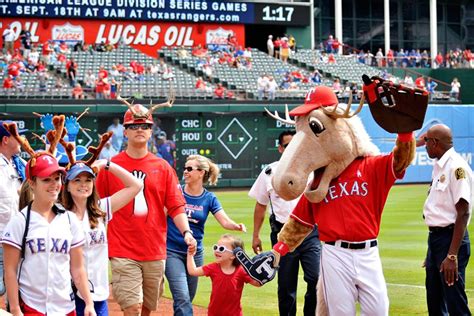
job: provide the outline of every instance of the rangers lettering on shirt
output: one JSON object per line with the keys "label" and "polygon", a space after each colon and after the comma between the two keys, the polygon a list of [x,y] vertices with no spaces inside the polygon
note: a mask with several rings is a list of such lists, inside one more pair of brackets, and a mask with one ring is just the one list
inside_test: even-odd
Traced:
{"label": "rangers lettering on shirt", "polygon": [[328,192],[324,200],[326,204],[330,201],[346,196],[361,196],[365,197],[368,193],[368,182],[360,182],[356,180],[351,183],[350,181],[342,182],[336,184],[329,187]]}
{"label": "rangers lettering on shirt", "polygon": [[[68,240],[60,238],[51,238],[51,243],[50,253],[57,253],[68,254],[70,249]],[[37,238],[26,241],[26,244],[30,250],[32,254],[40,253],[42,252],[46,252],[46,238]]]}

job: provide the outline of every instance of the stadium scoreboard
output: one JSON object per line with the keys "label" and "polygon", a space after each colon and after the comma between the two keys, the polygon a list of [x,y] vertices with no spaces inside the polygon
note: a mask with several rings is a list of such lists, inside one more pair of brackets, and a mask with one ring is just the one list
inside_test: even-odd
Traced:
{"label": "stadium scoreboard", "polygon": [[241,113],[237,115],[223,115],[206,113],[205,117],[197,115],[189,116],[180,116],[175,119],[175,136],[177,152],[176,152],[178,175],[182,172],[187,156],[197,154],[205,156],[211,159],[220,167],[223,179],[254,179],[267,164],[279,159],[278,146],[278,136],[283,130],[292,128],[292,126],[284,124],[264,115],[259,113],[247,114]]}
{"label": "stadium scoreboard", "polygon": [[0,0],[0,15],[11,17],[59,18],[76,19],[96,19],[125,20],[173,22],[218,23],[263,24],[294,26],[308,26],[310,22],[308,3],[285,3],[225,1],[221,0],[212,1],[204,0],[110,0]]}

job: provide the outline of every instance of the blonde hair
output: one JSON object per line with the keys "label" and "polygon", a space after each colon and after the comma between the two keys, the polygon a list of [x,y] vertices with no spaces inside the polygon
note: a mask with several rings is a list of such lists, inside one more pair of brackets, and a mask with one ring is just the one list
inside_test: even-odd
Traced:
{"label": "blonde hair", "polygon": [[[238,247],[240,247],[243,251],[244,249],[244,243],[241,238],[235,236],[231,234],[224,234],[219,238],[222,239],[226,239],[230,241],[231,241],[232,246],[232,250],[233,250]],[[240,265],[240,262],[236,259],[238,258],[234,258],[233,263],[234,266],[236,266]]]}
{"label": "blonde hair", "polygon": [[203,180],[203,184],[217,185],[218,177],[220,173],[220,169],[219,168],[213,161],[206,157],[199,155],[191,155],[187,157],[186,161],[190,161],[193,160],[198,162],[198,169],[206,171]]}

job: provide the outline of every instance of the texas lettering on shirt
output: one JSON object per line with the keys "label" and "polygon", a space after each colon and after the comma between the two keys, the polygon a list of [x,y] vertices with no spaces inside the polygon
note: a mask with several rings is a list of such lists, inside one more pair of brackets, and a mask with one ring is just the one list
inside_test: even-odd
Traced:
{"label": "texas lettering on shirt", "polygon": [[185,211],[187,215],[188,219],[189,222],[198,223],[199,223],[199,220],[193,217],[194,212],[203,212],[203,206],[201,205],[185,204]]}
{"label": "texas lettering on shirt", "polygon": [[[50,244],[51,246],[49,251],[52,253],[57,253],[68,254],[70,250],[69,241],[61,238],[50,238]],[[46,248],[46,238],[34,238],[26,241],[26,245],[30,250],[32,254],[42,253],[47,251]]]}
{"label": "texas lettering on shirt", "polygon": [[329,186],[328,192],[325,198],[324,197],[324,202],[327,203],[330,201],[347,196],[360,196],[364,197],[368,195],[368,182],[362,181],[354,180],[356,181],[349,181],[337,183],[333,185]]}
{"label": "texas lettering on shirt", "polygon": [[95,230],[93,231],[89,231],[88,234],[89,235],[88,242],[90,246],[101,244],[105,244],[106,243],[106,239],[105,232],[103,231],[99,231]]}

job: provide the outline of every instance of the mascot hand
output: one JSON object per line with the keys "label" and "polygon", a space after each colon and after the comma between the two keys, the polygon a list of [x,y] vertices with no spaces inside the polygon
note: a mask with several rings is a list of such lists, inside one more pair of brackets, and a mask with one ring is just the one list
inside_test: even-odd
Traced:
{"label": "mascot hand", "polygon": [[45,131],[45,135],[48,131],[53,130],[54,130],[54,127],[52,119],[53,119],[53,115],[48,113],[41,116],[40,121],[41,119],[41,124]]}
{"label": "mascot hand", "polygon": [[236,247],[233,252],[237,259],[250,277],[262,285],[270,281],[275,277],[277,270],[279,259],[279,255],[272,252],[265,252],[258,255],[250,259],[246,253],[240,247]]}
{"label": "mascot hand", "polygon": [[68,135],[68,138],[69,142],[74,142],[78,133],[79,133],[80,128],[81,128],[78,122],[77,123],[77,118],[74,116],[69,116],[68,118],[67,116],[65,123],[65,127],[67,131]]}
{"label": "mascot hand", "polygon": [[379,126],[390,133],[408,133],[422,128],[423,123],[428,104],[428,91],[397,84],[379,77],[374,77],[370,78],[365,74],[362,77],[364,83],[363,90],[372,115]]}

